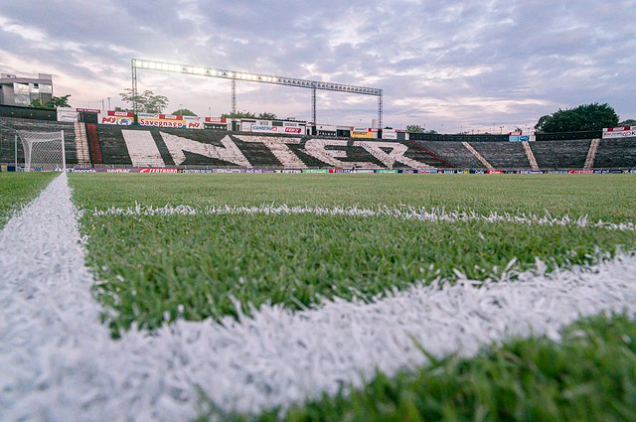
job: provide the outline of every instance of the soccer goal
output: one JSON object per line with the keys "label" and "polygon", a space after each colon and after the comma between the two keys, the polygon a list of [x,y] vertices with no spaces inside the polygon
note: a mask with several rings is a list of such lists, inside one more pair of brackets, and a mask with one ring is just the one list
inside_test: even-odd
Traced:
{"label": "soccer goal", "polygon": [[44,132],[16,131],[23,145],[25,160],[25,171],[61,171],[66,172],[66,157],[64,145],[64,130],[57,132]]}

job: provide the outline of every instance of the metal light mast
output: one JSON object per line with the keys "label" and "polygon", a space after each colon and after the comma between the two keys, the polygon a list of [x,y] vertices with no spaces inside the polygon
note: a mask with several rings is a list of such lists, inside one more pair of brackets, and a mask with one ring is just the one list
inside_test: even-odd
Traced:
{"label": "metal light mast", "polygon": [[231,91],[232,107],[232,112],[236,113],[236,80],[290,86],[311,89],[312,115],[313,123],[316,123],[316,90],[333,91],[364,95],[378,96],[378,124],[381,129],[383,112],[382,95],[382,89],[345,84],[318,81],[296,78],[237,71],[199,66],[170,63],[139,59],[132,59],[131,63],[133,98],[133,111],[137,112],[136,98],[137,94],[137,70],[140,69],[194,75],[225,79],[230,79],[232,83]]}

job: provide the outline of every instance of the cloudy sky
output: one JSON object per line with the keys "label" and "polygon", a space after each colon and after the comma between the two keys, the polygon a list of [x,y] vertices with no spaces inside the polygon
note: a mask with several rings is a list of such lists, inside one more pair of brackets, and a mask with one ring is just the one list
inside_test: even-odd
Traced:
{"label": "cloudy sky", "polygon": [[[375,87],[384,89],[384,124],[396,127],[417,124],[446,133],[465,131],[506,131],[533,126],[541,115],[591,102],[610,103],[622,119],[636,118],[636,0],[445,0],[206,1],[202,0],[107,1],[69,0],[2,0],[0,11],[0,72],[34,77],[38,72],[54,74],[55,95],[71,94],[72,106],[101,108],[101,100],[111,97],[111,107],[124,106],[118,94],[130,86],[130,58],[140,58]],[[218,115],[231,109],[230,81],[143,71],[139,73],[139,86],[170,98],[169,112],[184,106],[201,115]],[[310,120],[311,100],[310,90],[243,82],[238,83],[238,109]],[[369,125],[377,113],[377,97],[321,92],[318,96],[318,123]]]}

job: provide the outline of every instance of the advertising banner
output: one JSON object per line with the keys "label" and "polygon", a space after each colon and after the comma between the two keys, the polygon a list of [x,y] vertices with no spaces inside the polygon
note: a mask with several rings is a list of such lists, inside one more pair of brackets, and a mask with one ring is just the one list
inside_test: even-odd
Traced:
{"label": "advertising banner", "polygon": [[139,126],[177,128],[202,129],[205,128],[199,116],[190,116],[170,115],[162,114],[142,113],[138,113],[138,122]]}
{"label": "advertising banner", "polygon": [[78,113],[76,109],[72,108],[62,107],[58,107],[57,110],[57,121],[64,122],[77,122],[78,120]]}
{"label": "advertising banner", "polygon": [[227,119],[223,117],[215,118],[217,117],[205,117],[204,119],[204,123],[217,124],[227,124]]}
{"label": "advertising banner", "polygon": [[137,168],[98,168],[97,171],[104,171],[108,173],[138,173],[140,170]]}
{"label": "advertising banner", "polygon": [[121,125],[133,125],[134,121],[134,114],[131,112],[126,112],[109,110],[106,115],[100,115],[98,118],[98,123],[102,124]]}
{"label": "advertising banner", "polygon": [[197,116],[183,116],[181,117],[185,120],[186,126],[189,129],[204,129],[204,124],[201,118]]}
{"label": "advertising banner", "polygon": [[355,138],[372,139],[374,138],[374,132],[368,128],[364,128],[354,127],[351,131],[351,138]]}
{"label": "advertising banner", "polygon": [[628,137],[636,137],[636,126],[623,126],[625,127],[603,128],[603,139],[616,139]]}
{"label": "advertising banner", "polygon": [[245,169],[213,169],[214,173],[244,173],[245,171]]}
{"label": "advertising banner", "polygon": [[594,170],[568,170],[568,173],[571,174],[593,174],[594,172]]}
{"label": "advertising banner", "polygon": [[316,128],[317,134],[318,136],[323,137],[336,137],[337,135],[337,127],[332,125],[318,125]]}
{"label": "advertising banner", "polygon": [[380,170],[376,170],[376,173],[382,173],[397,174],[398,172],[398,170],[378,169]]}
{"label": "advertising banner", "polygon": [[139,172],[142,173],[179,173],[180,171],[179,169],[173,168],[139,168]]}
{"label": "advertising banner", "polygon": [[266,125],[251,125],[251,132],[269,133],[284,134],[302,134],[302,127],[286,127]]}
{"label": "advertising banner", "polygon": [[304,169],[303,168],[302,173],[327,173],[330,171],[327,169]]}
{"label": "advertising banner", "polygon": [[503,170],[489,170],[488,169],[487,174],[504,174]]}
{"label": "advertising banner", "polygon": [[382,139],[395,140],[399,139],[398,138],[397,133],[394,129],[383,129],[382,132]]}
{"label": "advertising banner", "polygon": [[509,137],[509,141],[512,142],[532,142],[536,140],[536,136],[534,135],[510,135]]}

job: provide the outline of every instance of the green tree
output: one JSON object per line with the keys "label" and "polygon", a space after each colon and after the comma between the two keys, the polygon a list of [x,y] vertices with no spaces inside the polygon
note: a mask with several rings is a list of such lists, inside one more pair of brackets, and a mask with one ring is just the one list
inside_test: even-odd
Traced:
{"label": "green tree", "polygon": [[174,111],[170,114],[174,115],[189,116],[196,116],[196,114],[190,110],[188,109],[180,109],[175,111]]}
{"label": "green tree", "polygon": [[50,100],[43,104],[40,99],[35,99],[31,101],[31,107],[43,109],[54,109],[60,107],[70,107],[68,101],[71,95],[69,94],[59,97],[53,96]]}
{"label": "green tree", "polygon": [[420,125],[414,124],[410,125],[408,125],[407,124],[406,129],[408,132],[417,133],[424,133],[425,131],[424,127]]}
{"label": "green tree", "polygon": [[627,119],[618,123],[618,126],[636,126],[636,119]]}
{"label": "green tree", "polygon": [[253,113],[245,111],[239,111],[241,112],[231,113],[224,113],[220,116],[222,117],[227,118],[256,118],[256,115]]}
{"label": "green tree", "polygon": [[126,102],[133,105],[136,100],[137,106],[137,111],[144,113],[161,113],[166,109],[169,102],[168,97],[161,95],[156,95],[150,90],[145,90],[142,94],[138,93],[136,97],[133,97],[132,89],[126,89],[124,93],[120,93],[122,101]]}
{"label": "green tree", "polygon": [[258,115],[259,120],[260,119],[267,120],[276,120],[277,118],[277,117],[274,113],[264,112],[263,112]]}
{"label": "green tree", "polygon": [[550,115],[546,115],[541,117],[535,127],[537,131],[549,133],[560,132],[599,130],[605,127],[615,127],[618,123],[618,116],[613,108],[606,103],[605,104],[591,103],[593,104],[581,105],[573,109],[559,110]]}

